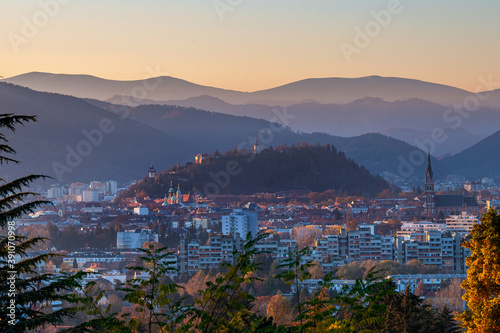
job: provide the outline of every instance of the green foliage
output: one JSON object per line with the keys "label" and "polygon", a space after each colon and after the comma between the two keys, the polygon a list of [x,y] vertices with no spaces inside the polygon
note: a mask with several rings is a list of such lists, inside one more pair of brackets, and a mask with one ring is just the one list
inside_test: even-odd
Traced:
{"label": "green foliage", "polygon": [[[4,238],[0,240],[0,278],[2,282],[0,288],[0,332],[22,332],[42,328],[48,325],[56,325],[64,323],[65,317],[74,317],[77,308],[67,307],[54,311],[50,307],[50,302],[69,302],[71,298],[70,292],[81,287],[82,272],[72,276],[63,274],[59,276],[51,274],[38,274],[37,265],[58,256],[50,253],[34,256],[28,256],[27,251],[39,242],[44,241],[42,237],[27,239],[17,235],[14,241]],[[16,262],[13,262],[12,255],[18,255],[21,259]],[[9,288],[14,281],[15,289]],[[12,303],[15,311],[10,310]]]}
{"label": "green foliage", "polygon": [[[146,272],[149,276],[148,280],[139,278],[128,280],[125,288],[119,289],[126,292],[124,299],[132,304],[136,304],[139,312],[146,312],[148,317],[147,327],[149,333],[154,329],[159,328],[163,331],[167,331],[174,332],[179,324],[184,318],[186,309],[182,306],[182,299],[174,301],[171,295],[178,292],[182,287],[176,283],[164,283],[170,272],[177,270],[168,259],[172,252],[164,252],[168,249],[163,247],[155,249],[151,244],[148,249],[137,249],[144,253],[140,258],[143,264],[129,268],[137,272]],[[138,325],[137,320],[133,318],[128,321],[128,325],[133,327]],[[151,267],[148,270],[145,266]]]}
{"label": "green foliage", "polygon": [[[70,291],[78,289],[82,278],[82,273],[71,276],[67,275],[39,274],[37,266],[41,263],[57,257],[57,255],[50,253],[34,256],[30,256],[28,251],[39,243],[44,241],[43,236],[30,239],[17,235],[14,219],[31,212],[36,208],[48,202],[41,200],[26,201],[39,194],[29,191],[24,191],[24,188],[36,180],[46,178],[39,175],[30,175],[8,182],[0,178],[0,228],[6,228],[8,237],[0,237],[0,303],[0,332],[24,332],[28,330],[41,329],[49,325],[55,325],[63,323],[65,318],[74,316],[77,308],[71,307],[66,307],[53,311],[50,306],[50,302],[66,302],[70,300]],[[0,128],[14,132],[17,125],[36,120],[34,116],[18,116],[10,114],[0,114]],[[7,163],[18,163],[20,162],[6,155],[15,154],[15,150],[11,148],[5,135],[0,132],[0,164]]]}
{"label": "green foliage", "polygon": [[92,296],[96,291],[96,286],[95,282],[89,282],[85,287],[83,291],[83,295],[75,294],[71,294],[69,301],[73,304],[77,304],[76,309],[81,312],[90,317],[91,319],[83,323],[69,329],[64,330],[61,332],[68,333],[132,333],[130,327],[127,327],[125,323],[117,317],[117,313],[111,313],[111,303],[104,309],[98,304],[105,297],[105,290],[98,291],[97,296]]}
{"label": "green foliage", "polygon": [[365,280],[358,279],[352,287],[345,287],[336,298],[340,309],[337,318],[338,322],[334,326],[336,331],[347,332],[378,332],[381,328],[384,322],[384,314],[386,313],[387,305],[384,301],[389,297],[395,294],[395,285],[391,280],[383,279],[376,277],[378,272],[372,269],[368,274]]}
{"label": "green foliage", "polygon": [[281,279],[288,285],[293,285],[294,289],[294,296],[296,299],[297,308],[299,316],[297,318],[301,325],[303,325],[303,311],[302,313],[303,303],[300,298],[301,290],[299,282],[312,278],[309,270],[313,265],[313,259],[305,261],[303,258],[309,256],[311,252],[308,247],[300,249],[297,246],[293,251],[289,253],[287,258],[280,263],[277,268],[280,269],[285,268],[285,270],[277,275],[276,278]]}
{"label": "green foliage", "polygon": [[475,225],[470,233],[471,239],[463,243],[463,246],[471,250],[471,255],[465,260],[468,266],[467,279],[463,281],[461,286],[466,290],[463,299],[467,301],[468,309],[460,317],[463,322],[463,326],[473,332],[496,332],[500,331],[500,293],[500,217],[497,211],[490,209],[487,214],[483,215],[481,219],[481,223]]}
{"label": "green foliage", "polygon": [[244,290],[244,285],[262,280],[252,274],[260,270],[262,263],[257,263],[253,262],[253,258],[260,253],[255,247],[257,242],[267,237],[267,235],[259,235],[252,239],[249,234],[247,238],[248,240],[244,245],[241,253],[233,252],[235,259],[235,264],[226,263],[227,272],[223,275],[219,277],[214,282],[206,281],[206,289],[200,292],[200,297],[195,299],[195,306],[188,312],[189,320],[189,324],[185,328],[194,328],[203,333],[210,332],[253,332],[258,331],[267,332],[271,332],[269,323],[262,318],[251,311],[251,303],[256,300],[253,296]]}

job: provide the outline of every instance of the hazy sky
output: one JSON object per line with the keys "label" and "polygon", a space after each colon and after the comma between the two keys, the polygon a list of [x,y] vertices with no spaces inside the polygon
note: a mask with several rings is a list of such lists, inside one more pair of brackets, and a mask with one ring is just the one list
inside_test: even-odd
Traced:
{"label": "hazy sky", "polygon": [[[250,91],[264,89],[309,77],[356,77],[372,75],[407,77],[451,85],[470,90],[478,86],[478,77],[491,75],[500,82],[500,24],[498,20],[500,1],[496,0],[400,0],[381,1],[325,0],[1,0],[0,5],[0,36],[1,76],[8,77],[32,71],[91,75],[118,80],[140,79],[152,76],[147,68],[159,68],[162,74],[184,79],[196,83],[230,89]],[[369,34],[362,38],[358,32],[367,30]]]}

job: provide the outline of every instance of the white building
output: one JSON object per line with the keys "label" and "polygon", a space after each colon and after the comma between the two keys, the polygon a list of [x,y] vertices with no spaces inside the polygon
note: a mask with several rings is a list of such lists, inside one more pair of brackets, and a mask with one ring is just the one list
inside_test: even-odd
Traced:
{"label": "white building", "polygon": [[110,180],[106,182],[106,193],[113,195],[116,195],[117,193],[117,181],[111,180]]}
{"label": "white building", "polygon": [[409,236],[413,233],[419,232],[434,231],[438,231],[442,232],[447,231],[446,224],[440,223],[435,223],[427,221],[420,221],[418,222],[403,222],[402,227],[401,225],[401,230],[397,231],[397,236],[400,237]]}
{"label": "white building", "polygon": [[230,233],[234,236],[238,233],[241,239],[246,239],[247,233],[250,232],[253,238],[257,235],[258,229],[258,218],[256,212],[245,212],[241,209],[234,209],[230,215],[226,215],[222,217],[222,233],[225,235],[229,235]]}
{"label": "white building", "polygon": [[90,184],[90,188],[92,189],[96,189],[98,192],[99,193],[104,193],[106,189],[106,183],[101,182],[97,181],[92,181]]}
{"label": "white building", "polygon": [[50,187],[52,188],[48,189],[47,196],[48,199],[54,199],[61,198],[64,194],[64,188],[60,187]]}
{"label": "white building", "polygon": [[139,207],[134,207],[134,209],[133,211],[135,215],[148,215],[149,213],[149,211],[147,207],[141,206],[137,206]]}
{"label": "white building", "polygon": [[82,201],[85,202],[93,202],[98,201],[98,190],[96,189],[84,189],[82,192]]}
{"label": "white building", "polygon": [[138,229],[134,231],[117,232],[117,249],[129,248],[127,249],[134,248],[141,248],[145,242],[158,242],[158,234],[154,233],[149,229]]}
{"label": "white building", "polygon": [[454,216],[449,216],[446,220],[446,226],[449,231],[456,232],[460,234],[466,234],[470,232],[475,224],[479,223],[479,219],[478,216],[470,216],[465,214]]}
{"label": "white building", "polygon": [[87,213],[103,213],[103,208],[100,202],[92,202],[90,203],[86,203],[82,209],[82,212]]}

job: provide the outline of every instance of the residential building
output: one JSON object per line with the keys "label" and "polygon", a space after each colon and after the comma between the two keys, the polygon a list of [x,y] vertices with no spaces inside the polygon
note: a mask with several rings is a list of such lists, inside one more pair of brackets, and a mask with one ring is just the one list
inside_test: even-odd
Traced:
{"label": "residential building", "polygon": [[121,249],[142,248],[142,245],[146,242],[150,243],[151,242],[158,242],[158,234],[153,232],[153,230],[147,229],[136,229],[135,231],[131,231],[117,232],[117,248]]}
{"label": "residential building", "polygon": [[82,194],[82,201],[85,202],[95,202],[99,200],[98,193],[99,193],[97,189],[83,189]]}
{"label": "residential building", "polygon": [[142,206],[134,207],[133,212],[136,215],[144,216],[149,214],[149,209],[147,207],[140,205]]}
{"label": "residential building", "polygon": [[446,218],[446,227],[449,231],[456,232],[462,234],[469,234],[475,224],[479,223],[479,219],[478,216],[468,215],[464,213],[461,215],[452,215]]}
{"label": "residential building", "polygon": [[232,213],[228,215],[222,216],[222,234],[227,235],[232,234],[234,238],[237,234],[241,239],[245,240],[249,231],[252,237],[256,237],[258,230],[258,220],[256,212],[243,211],[242,209],[234,209]]}

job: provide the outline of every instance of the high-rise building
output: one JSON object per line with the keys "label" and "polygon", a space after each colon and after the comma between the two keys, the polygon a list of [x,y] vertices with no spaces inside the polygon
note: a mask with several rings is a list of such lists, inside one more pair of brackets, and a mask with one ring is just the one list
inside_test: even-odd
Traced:
{"label": "high-rise building", "polygon": [[60,187],[52,187],[48,190],[47,194],[47,198],[51,199],[55,199],[60,198],[64,195],[64,188]]}
{"label": "high-rise building", "polygon": [[117,192],[117,182],[113,180],[110,180],[106,182],[106,192],[111,195],[115,195]]}
{"label": "high-rise building", "polygon": [[82,192],[82,201],[85,202],[93,202],[98,201],[98,193],[99,193],[97,189],[84,189]]}
{"label": "high-rise building", "polygon": [[256,212],[252,212],[244,211],[241,209],[234,209],[230,215],[226,215],[222,217],[222,234],[227,235],[232,234],[234,238],[238,233],[241,239],[246,239],[248,232],[250,232],[252,237],[256,237],[258,230],[258,218]]}
{"label": "high-rise building", "polygon": [[90,189],[94,189],[98,191],[98,193],[104,193],[106,190],[106,183],[101,182],[97,181],[92,181],[90,184]]}

